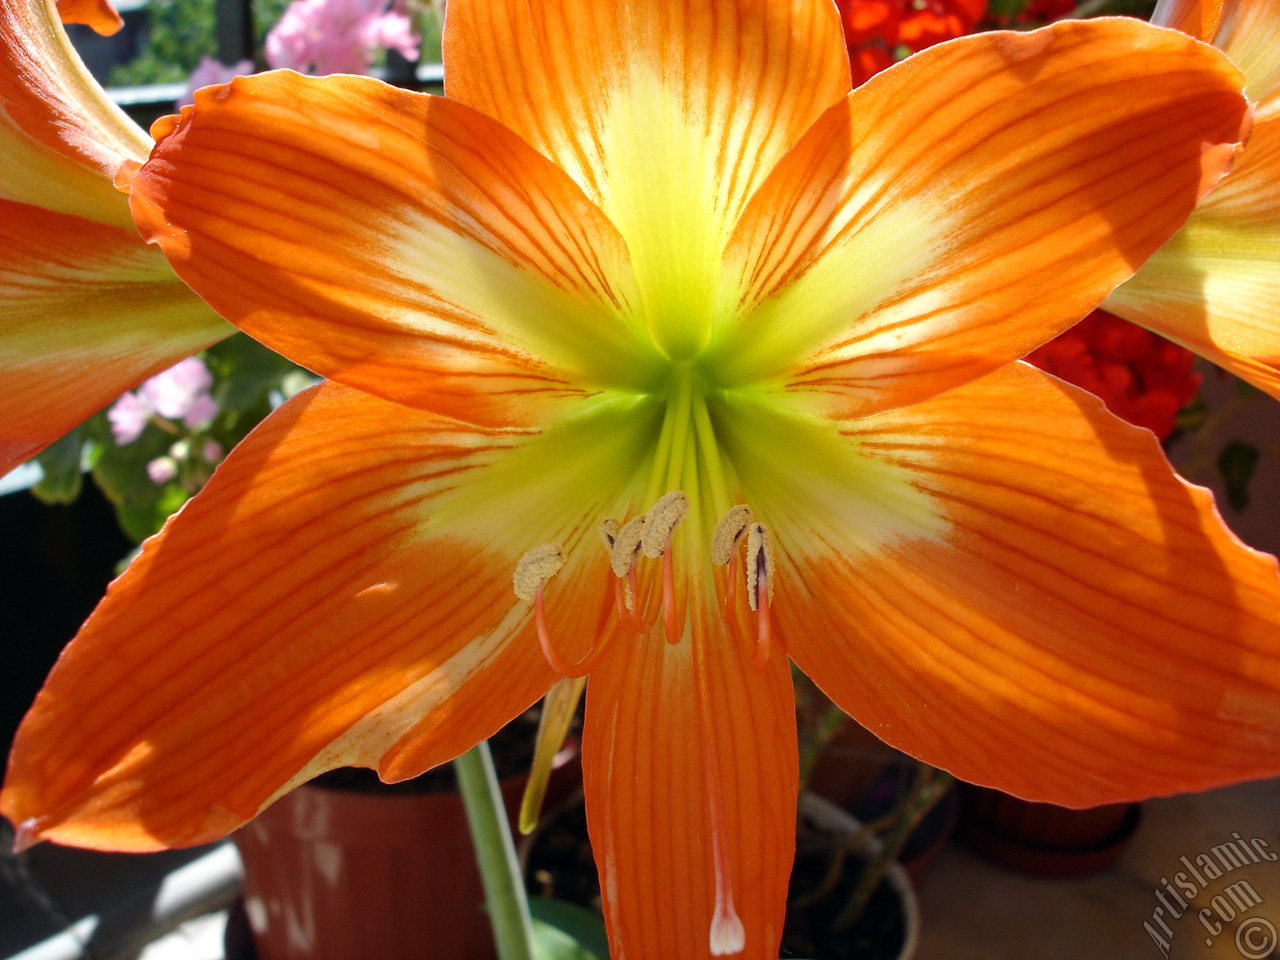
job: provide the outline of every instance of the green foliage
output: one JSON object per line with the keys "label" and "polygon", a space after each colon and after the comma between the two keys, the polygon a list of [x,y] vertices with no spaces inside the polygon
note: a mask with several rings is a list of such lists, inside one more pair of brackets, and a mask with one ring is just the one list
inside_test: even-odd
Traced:
{"label": "green foliage", "polygon": [[1228,501],[1233,509],[1239,511],[1248,507],[1250,501],[1249,484],[1260,457],[1258,449],[1252,445],[1239,440],[1233,440],[1224,447],[1217,461],[1218,469],[1224,481]]}
{"label": "green foliage", "polygon": [[78,427],[69,434],[48,447],[36,459],[43,471],[43,478],[30,491],[43,502],[50,505],[71,503],[77,499],[83,486],[82,453],[84,442],[84,427]]}
{"label": "green foliage", "polygon": [[529,905],[533,923],[534,944],[537,960],[609,960],[608,944],[603,920],[595,914],[572,903],[544,898],[530,898]]}
{"label": "green foliage", "polygon": [[[138,56],[129,63],[116,66],[110,76],[109,85],[122,86],[185,81],[204,56],[217,57],[216,10],[217,0],[150,0],[147,8],[150,24],[146,42]],[[262,47],[267,32],[279,19],[290,0],[252,0],[252,10],[258,49]],[[259,54],[259,66],[264,65]]]}
{"label": "green foliage", "polygon": [[[310,374],[239,333],[201,355],[214,380],[210,393],[220,409],[211,424],[194,431],[177,422],[154,416],[137,439],[124,445],[115,442],[105,410],[47,449],[37,459],[45,475],[32,491],[47,503],[66,503],[76,499],[82,486],[82,466],[87,464],[93,479],[115,507],[119,523],[128,536],[139,542],[158,531],[166,519],[206,483],[216,465],[203,455],[210,441],[223,451],[230,450],[278,404],[316,381]],[[148,473],[148,465],[159,458],[170,458],[176,471],[173,479],[157,484]]]}
{"label": "green foliage", "polygon": [[147,7],[150,23],[147,39],[139,56],[129,63],[116,66],[109,77],[109,85],[131,85],[185,81],[203,55],[214,56],[216,49],[216,0],[151,0]]}

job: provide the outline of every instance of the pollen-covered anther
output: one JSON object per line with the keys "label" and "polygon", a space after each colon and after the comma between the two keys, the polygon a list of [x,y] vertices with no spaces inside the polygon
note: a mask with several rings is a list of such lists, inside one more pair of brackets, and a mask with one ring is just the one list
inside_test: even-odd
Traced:
{"label": "pollen-covered anther", "polygon": [[731,620],[737,599],[739,568],[739,545],[753,519],[753,512],[744,503],[733,506],[718,522],[713,531],[710,548],[710,556],[714,564],[729,566],[723,603],[724,615]]}
{"label": "pollen-covered anther", "polygon": [[710,556],[713,562],[722,566],[730,563],[737,556],[737,549],[742,537],[746,532],[753,519],[752,511],[746,504],[739,504],[731,508],[726,515],[719,520],[712,534]]}
{"label": "pollen-covered anther", "polygon": [[618,521],[612,518],[606,518],[599,524],[599,531],[606,550],[611,554],[621,527]]}
{"label": "pollen-covered anther", "polygon": [[641,551],[647,558],[662,558],[662,607],[664,619],[664,633],[668,643],[675,644],[680,641],[682,633],[676,602],[674,564],[671,548],[671,540],[675,529],[689,511],[688,497],[681,491],[672,491],[660,498],[648,512],[641,541]]}
{"label": "pollen-covered anther", "polygon": [[689,504],[687,496],[681,491],[672,491],[660,498],[647,513],[641,540],[641,551],[647,558],[656,559],[664,555],[675,528],[688,512]]}
{"label": "pollen-covered anther", "polygon": [[531,550],[524,554],[517,563],[513,578],[514,589],[519,600],[534,601],[536,630],[543,654],[552,668],[566,676],[582,675],[578,671],[591,657],[585,658],[577,664],[568,663],[555,649],[550,638],[544,602],[544,588],[547,582],[558,573],[565,563],[561,547],[557,544],[546,544]]}
{"label": "pollen-covered anther", "polygon": [[[641,540],[647,516],[640,514],[612,532],[612,542],[610,546],[610,564],[612,572],[623,583],[625,608],[633,613],[634,626],[641,630],[644,625],[634,616],[636,604],[636,575],[635,562],[640,549]],[[609,538],[602,523],[601,531],[607,542]],[[617,521],[605,521],[614,525]]]}
{"label": "pollen-covered anther", "polygon": [[527,601],[536,600],[544,584],[564,566],[564,558],[559,544],[545,544],[526,552],[517,563],[513,577],[514,590],[519,599]]}
{"label": "pollen-covered anther", "polygon": [[774,560],[768,530],[763,524],[754,523],[748,528],[747,538],[746,583],[749,607],[757,612],[757,647],[756,666],[762,668],[769,658],[771,638],[771,619],[770,610],[773,590]]}

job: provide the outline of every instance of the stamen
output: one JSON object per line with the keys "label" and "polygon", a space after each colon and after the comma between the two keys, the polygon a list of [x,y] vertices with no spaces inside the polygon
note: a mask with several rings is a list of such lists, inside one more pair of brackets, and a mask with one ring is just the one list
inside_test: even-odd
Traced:
{"label": "stamen", "polygon": [[619,522],[612,518],[606,518],[600,523],[599,530],[607,552],[611,555],[620,529]]}
{"label": "stamen", "polygon": [[674,645],[679,643],[681,638],[680,626],[677,619],[674,578],[674,563],[669,539],[666,548],[663,553],[663,597],[664,629],[666,641],[670,644]]}
{"label": "stamen", "polygon": [[565,562],[559,544],[552,543],[537,547],[524,554],[517,563],[513,577],[513,587],[518,598],[526,601],[535,600],[543,585],[563,567]]}
{"label": "stamen", "polygon": [[648,512],[641,539],[640,550],[645,556],[653,559],[662,558],[662,608],[664,619],[664,631],[667,642],[671,644],[679,643],[681,635],[675,592],[674,562],[672,557],[671,542],[675,528],[687,514],[689,503],[687,496],[681,491],[672,491],[660,498]]}
{"label": "stamen", "polygon": [[635,611],[635,579],[633,575],[635,559],[640,547],[646,520],[646,515],[642,514],[631,519],[616,532],[610,554],[610,565],[615,576],[625,579],[625,605],[628,610]]}
{"label": "stamen", "polygon": [[675,528],[684,517],[689,509],[688,497],[681,491],[672,491],[660,498],[648,512],[642,535],[640,546],[642,554],[652,559],[656,559],[663,555],[670,541]]}
{"label": "stamen", "polygon": [[759,601],[762,591],[772,594],[773,557],[767,529],[761,523],[754,523],[748,531],[746,581],[749,605],[752,610],[759,609]]}
{"label": "stamen", "polygon": [[770,651],[771,637],[771,618],[770,611],[773,588],[774,562],[767,529],[761,523],[755,523],[749,528],[747,544],[747,566],[746,575],[749,607],[757,612],[757,638],[756,667],[761,668],[767,663]]}
{"label": "stamen", "polygon": [[597,644],[579,661],[572,663],[564,659],[556,650],[551,640],[545,611],[544,586],[565,564],[564,558],[559,544],[546,544],[529,551],[519,559],[512,579],[517,597],[522,600],[533,600],[535,607],[535,623],[541,649],[546,659],[553,669],[567,677],[579,677],[587,672],[603,649],[603,642]]}
{"label": "stamen", "polygon": [[724,615],[731,620],[736,602],[738,583],[739,557],[738,545],[752,520],[753,516],[751,509],[745,504],[739,504],[731,508],[728,512],[717,524],[712,534],[710,554],[712,561],[719,565],[729,565],[724,601]]}
{"label": "stamen", "polygon": [[740,562],[738,552],[734,551],[731,556],[729,565],[724,602],[724,614],[731,622],[735,610]]}
{"label": "stamen", "polygon": [[731,508],[728,512],[717,524],[712,534],[710,555],[713,562],[722,566],[730,563],[736,553],[736,549],[741,538],[746,531],[753,518],[751,508],[744,504],[739,504]]}
{"label": "stamen", "polygon": [[766,589],[760,596],[757,620],[757,641],[755,665],[757,670],[762,669],[768,661],[771,644],[770,590]]}

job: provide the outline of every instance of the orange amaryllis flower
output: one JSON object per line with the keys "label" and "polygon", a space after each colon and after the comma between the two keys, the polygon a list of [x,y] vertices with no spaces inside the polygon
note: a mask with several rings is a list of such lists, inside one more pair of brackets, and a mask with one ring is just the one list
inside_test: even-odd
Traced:
{"label": "orange amaryllis flower", "polygon": [[1182,30],[1223,49],[1247,76],[1247,95],[1256,102],[1255,124],[1247,147],[1231,175],[1198,206],[1184,228],[1146,263],[1136,276],[1108,298],[1106,309],[1188,347],[1274,396],[1280,398],[1280,5],[1271,0],[1161,0],[1152,20]]}
{"label": "orange amaryllis flower", "polygon": [[151,140],[112,103],[77,58],[57,17],[65,9],[79,21],[105,29],[112,9],[104,2],[53,5],[52,0],[11,0],[0,8],[0,311],[0,475],[34,454],[128,389],[184,357],[234,332],[180,282],[158,251],[142,242],[131,220],[127,196],[114,188],[113,179],[121,163],[146,159]]}
{"label": "orange amaryllis flower", "polygon": [[564,675],[589,676],[583,756],[588,813],[615,957],[777,956],[794,834],[797,764],[789,658],[868,728],[962,778],[1079,806],[1208,786],[1280,770],[1280,582],[1274,560],[1243,548],[1219,522],[1209,496],[1175,477],[1151,435],[1112,418],[1093,397],[1013,360],[1081,318],[1173,232],[1229,164],[1249,123],[1241,77],[1220,53],[1179,33],[1131,20],[1074,21],[1028,34],[992,33],[935,46],[852,91],[836,9],[821,0],[449,1],[446,39],[447,100],[401,91],[367,78],[265,74],[206,91],[179,117],[159,122],[153,158],[132,175],[134,217],[186,281],[233,323],[332,380],[281,407],[225,461],[207,488],[147,544],[61,658],[18,735],[0,804],[21,838],[139,851],[220,837],[320,770],[356,763],[397,781],[454,757],[525,709]]}

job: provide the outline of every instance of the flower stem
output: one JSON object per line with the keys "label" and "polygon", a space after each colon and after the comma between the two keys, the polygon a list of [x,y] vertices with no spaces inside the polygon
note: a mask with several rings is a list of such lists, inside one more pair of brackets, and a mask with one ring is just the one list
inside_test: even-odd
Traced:
{"label": "flower stem", "polygon": [[455,759],[454,764],[481,875],[490,919],[500,960],[533,960],[532,927],[528,905],[504,804],[487,742],[481,741],[476,747]]}
{"label": "flower stem", "polygon": [[867,863],[848,901],[831,926],[837,931],[848,931],[861,915],[889,865],[899,854],[913,831],[944,794],[955,780],[950,774],[921,763],[918,767],[911,792],[897,807],[895,821],[883,844],[880,854]]}

